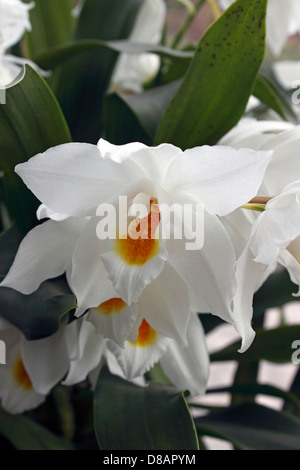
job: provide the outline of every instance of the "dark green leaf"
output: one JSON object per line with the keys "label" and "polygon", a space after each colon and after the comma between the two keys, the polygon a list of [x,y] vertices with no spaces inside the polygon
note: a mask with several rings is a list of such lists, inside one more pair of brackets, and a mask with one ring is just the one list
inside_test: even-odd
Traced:
{"label": "dark green leaf", "polygon": [[[103,49],[83,53],[78,57],[71,60],[58,70],[55,84],[53,85],[65,115],[70,126],[71,132],[74,140],[93,143],[97,142],[101,136],[103,99],[110,81],[111,75],[118,56],[116,52]],[[80,41],[85,39],[106,41],[128,39],[138,10],[144,0],[129,0],[125,2],[118,0],[86,0],[79,20],[75,40]]]}
{"label": "dark green leaf", "polygon": [[291,282],[289,274],[286,270],[281,270],[283,271],[278,271],[272,274],[255,295],[253,307],[254,307],[254,316],[261,315],[266,309],[280,307],[291,301],[300,301],[299,297],[294,297],[291,295],[297,291],[296,285]]}
{"label": "dark green leaf", "polygon": [[195,420],[196,425],[199,435],[210,435],[228,440],[240,447],[251,450],[300,450],[300,420],[295,418],[290,415],[251,403],[238,406],[219,412],[213,413],[209,415]]}
{"label": "dark green leaf", "polygon": [[254,88],[253,93],[257,98],[269,108],[274,110],[276,112],[285,120],[293,122],[298,124],[298,118],[292,107],[291,102],[282,90],[277,86],[275,82],[261,75],[259,75],[256,80]]}
{"label": "dark green leaf", "polygon": [[36,422],[27,417],[8,414],[0,407],[0,433],[12,443],[17,450],[73,450],[71,443],[64,439],[56,436],[48,430]]}
{"label": "dark green leaf", "polygon": [[300,337],[300,325],[294,325],[292,326],[285,326],[270,330],[258,330],[254,341],[250,348],[245,353],[241,354],[237,352],[240,346],[240,342],[235,343],[221,351],[212,354],[211,359],[213,361],[228,361],[233,360],[241,362],[246,361],[254,361],[263,359],[275,363],[284,363],[291,362],[291,359],[293,351],[291,348],[293,342]]}
{"label": "dark green leaf", "polygon": [[273,386],[267,384],[253,383],[249,383],[245,384],[235,384],[230,387],[225,387],[207,390],[207,394],[213,394],[226,393],[242,395],[264,395],[274,397],[281,398],[292,404],[297,407],[298,410],[300,410],[300,401],[298,397],[293,393],[285,391]]}
{"label": "dark green leaf", "polygon": [[142,54],[140,53],[151,52],[178,62],[189,63],[194,54],[191,52],[179,51],[163,46],[148,44],[131,42],[127,40],[112,41],[94,40],[80,40],[73,43],[58,47],[51,48],[43,52],[35,57],[35,62],[41,67],[45,69],[52,69],[85,52],[89,52],[93,50],[99,51],[106,49],[119,53]]}
{"label": "dark green leaf", "polygon": [[95,429],[99,446],[104,450],[198,450],[198,444],[193,421],[184,398],[183,393],[179,393],[171,387],[152,384],[145,388],[136,386],[106,372],[99,377],[94,399],[94,409]]}
{"label": "dark green leaf", "polygon": [[38,203],[31,193],[27,190],[20,178],[13,172],[16,165],[25,161],[36,154],[56,145],[70,141],[70,135],[62,113],[54,96],[44,80],[27,64],[21,81],[6,90],[6,104],[0,106],[0,130],[1,134],[0,149],[0,168],[4,173],[3,183],[4,199],[12,216],[16,219],[18,226],[23,233],[29,230],[36,221],[35,212]]}
{"label": "dark green leaf", "polygon": [[5,276],[10,268],[12,264],[18,249],[19,244],[21,240],[20,234],[15,225],[14,225],[8,229],[0,234],[0,278]]}
{"label": "dark green leaf", "polygon": [[71,15],[73,4],[72,0],[34,0],[35,7],[30,11],[30,16],[32,27],[31,31],[26,35],[28,47],[31,57],[35,56],[39,52],[50,47],[66,43],[71,39],[75,22],[75,18]]}
{"label": "dark green leaf", "polygon": [[1,315],[20,330],[28,340],[37,340],[51,335],[55,333],[63,322],[67,322],[68,318],[67,314],[72,312],[76,307],[76,299],[70,292],[66,284],[63,280],[57,280],[53,281],[48,281],[42,284],[40,288],[34,293],[30,295],[24,295],[10,288],[0,287],[0,295]]}
{"label": "dark green leaf", "polygon": [[128,143],[134,141],[142,142],[148,145],[152,144],[158,124],[162,116],[180,85],[179,81],[170,84],[150,89],[140,94],[131,94],[119,93],[110,95],[106,98],[104,111],[105,135],[108,140],[113,143],[119,145]]}
{"label": "dark green leaf", "polygon": [[209,28],[202,38],[198,46],[193,60],[182,85],[163,117],[157,132],[155,143],[169,142],[184,149],[205,144],[214,144],[237,123],[243,114],[254,84],[257,73],[264,56],[265,42],[265,20],[267,0],[238,0]]}

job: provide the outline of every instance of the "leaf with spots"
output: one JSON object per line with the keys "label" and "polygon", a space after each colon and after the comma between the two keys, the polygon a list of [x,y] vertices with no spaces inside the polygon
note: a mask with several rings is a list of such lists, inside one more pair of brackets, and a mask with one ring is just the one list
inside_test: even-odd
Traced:
{"label": "leaf with spots", "polygon": [[250,96],[252,92],[256,77],[264,56],[265,46],[265,20],[267,4],[267,0],[238,0],[210,27],[201,39],[182,85],[167,109],[159,125],[155,139],[157,145],[163,142],[171,143],[184,149],[206,144],[213,145],[239,121],[243,114]]}

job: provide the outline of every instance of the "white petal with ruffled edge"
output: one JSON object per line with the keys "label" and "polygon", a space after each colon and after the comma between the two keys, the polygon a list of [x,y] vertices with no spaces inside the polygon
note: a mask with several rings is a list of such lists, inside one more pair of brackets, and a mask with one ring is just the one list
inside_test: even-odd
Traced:
{"label": "white petal with ruffled edge", "polygon": [[121,348],[111,341],[106,342],[108,350],[112,352],[118,363],[126,379],[131,380],[142,376],[153,367],[154,364],[157,363],[166,351],[168,342],[166,338],[160,336],[157,332],[153,330],[149,324],[143,320],[139,330],[139,334],[136,342],[132,343],[126,342],[124,348]]}
{"label": "white petal with ruffled edge", "polygon": [[96,332],[101,334],[106,338],[112,339],[112,340],[122,347],[125,340],[129,338],[130,333],[137,319],[139,311],[137,304],[131,304],[129,307],[121,298],[112,298],[98,307],[97,309],[90,309],[87,318],[87,320],[93,324],[96,330]]}
{"label": "white petal with ruffled edge", "polygon": [[202,395],[205,393],[209,376],[209,355],[207,349],[205,335],[203,328],[200,321],[196,315],[192,314],[190,317],[187,333],[187,338],[188,346],[184,349],[174,340],[169,340],[166,354],[161,358],[160,363],[166,375],[180,391],[188,389],[193,396]]}
{"label": "white petal with ruffled edge", "polygon": [[57,222],[50,220],[36,227],[28,233],[21,243],[13,264],[9,272],[1,284],[1,286],[14,288],[24,294],[30,294],[36,290],[42,282],[48,279],[57,277],[63,274],[71,260],[74,247],[80,233],[86,222],[84,219],[69,219],[63,222]]}
{"label": "white petal with ruffled edge", "polygon": [[187,150],[172,162],[167,173],[164,189],[172,194],[177,195],[174,199],[180,200],[181,196],[188,196],[199,203],[203,203],[208,212],[224,216],[247,202],[257,194],[267,167],[271,160],[272,152],[257,152],[247,149],[236,150],[229,147],[217,146],[213,147],[203,146],[203,147]]}
{"label": "white petal with ruffled edge", "polygon": [[[158,252],[143,263],[136,263],[128,264],[127,260],[120,256],[118,252],[110,251],[101,255],[108,277],[111,281],[116,291],[123,300],[129,305],[134,302],[137,302],[144,288],[152,282],[159,276],[163,269],[168,255],[164,245],[164,241],[160,240],[145,240],[145,243],[152,242],[157,243],[158,248]],[[139,250],[139,242],[137,239],[136,244],[132,242],[130,250],[133,257]]]}

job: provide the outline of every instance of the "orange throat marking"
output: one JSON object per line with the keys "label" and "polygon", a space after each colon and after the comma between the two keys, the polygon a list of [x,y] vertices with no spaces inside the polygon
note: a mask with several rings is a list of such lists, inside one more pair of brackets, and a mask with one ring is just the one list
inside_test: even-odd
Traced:
{"label": "orange throat marking", "polygon": [[30,378],[26,370],[23,362],[21,358],[19,358],[15,363],[13,366],[12,371],[12,375],[18,386],[22,387],[25,391],[33,391],[33,386]]}
{"label": "orange throat marking", "polygon": [[113,298],[101,304],[96,308],[93,309],[103,314],[108,316],[112,314],[117,314],[121,312],[127,305],[121,298]]}
{"label": "orange throat marking", "polygon": [[121,239],[117,239],[114,248],[115,253],[129,265],[142,266],[159,253],[159,240],[155,238],[155,234],[160,221],[160,214],[157,201],[156,199],[150,199],[150,211],[147,217],[140,220],[136,219],[136,223],[131,223],[133,224],[132,228],[127,235],[127,238]]}
{"label": "orange throat marking", "polygon": [[145,347],[155,344],[158,339],[158,334],[149,324],[144,318],[139,328],[138,336],[136,341],[134,342],[129,342],[132,346]]}

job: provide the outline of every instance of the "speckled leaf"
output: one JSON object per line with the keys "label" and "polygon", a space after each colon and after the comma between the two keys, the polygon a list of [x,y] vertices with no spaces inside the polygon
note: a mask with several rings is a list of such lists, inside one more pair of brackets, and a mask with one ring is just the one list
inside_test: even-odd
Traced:
{"label": "speckled leaf", "polygon": [[161,121],[155,139],[155,143],[169,142],[184,149],[205,144],[214,144],[237,123],[243,114],[249,97],[252,91],[256,76],[264,57],[265,45],[265,20],[267,0],[238,0],[209,28],[202,38],[198,46],[193,60],[182,85],[166,112]]}

